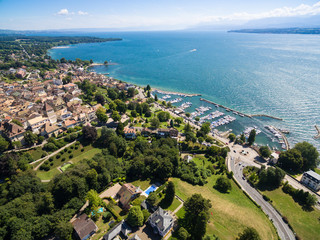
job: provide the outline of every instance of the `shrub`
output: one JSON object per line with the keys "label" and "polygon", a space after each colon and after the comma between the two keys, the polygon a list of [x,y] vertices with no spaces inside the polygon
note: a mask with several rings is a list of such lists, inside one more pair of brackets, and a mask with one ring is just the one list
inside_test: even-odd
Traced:
{"label": "shrub", "polygon": [[231,190],[231,183],[229,179],[223,176],[222,176],[218,178],[214,187],[219,191],[223,193],[226,193]]}
{"label": "shrub", "polygon": [[64,156],[61,160],[62,162],[66,160],[66,158]]}
{"label": "shrub", "polygon": [[67,152],[69,150],[66,148],[62,151]]}
{"label": "shrub", "polygon": [[287,217],[283,216],[282,218],[285,223],[288,224],[288,220]]}
{"label": "shrub", "polygon": [[73,154],[70,154],[69,157],[69,159],[73,158]]}
{"label": "shrub", "polygon": [[263,199],[266,201],[270,201],[271,199],[267,196],[263,194]]}
{"label": "shrub", "polygon": [[84,150],[84,148],[82,148],[81,151],[82,153]]}
{"label": "shrub", "polygon": [[56,155],[56,159],[58,159],[62,156],[59,154],[58,154]]}
{"label": "shrub", "polygon": [[54,163],[52,162],[51,161],[50,166],[53,166]]}
{"label": "shrub", "polygon": [[69,150],[68,149],[68,153],[71,153],[73,151]]}
{"label": "shrub", "polygon": [[50,157],[49,160],[49,162],[52,162],[54,160],[53,157]]}
{"label": "shrub", "polygon": [[74,149],[74,146],[70,146],[70,149]]}
{"label": "shrub", "polygon": [[78,146],[76,146],[75,149],[76,151],[78,148]]}
{"label": "shrub", "polygon": [[46,156],[48,155],[46,153],[42,153],[41,158],[45,157]]}

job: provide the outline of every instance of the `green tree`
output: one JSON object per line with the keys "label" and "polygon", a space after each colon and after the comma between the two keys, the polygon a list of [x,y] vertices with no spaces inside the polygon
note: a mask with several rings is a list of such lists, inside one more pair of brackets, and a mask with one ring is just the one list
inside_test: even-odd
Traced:
{"label": "green tree", "polygon": [[95,100],[103,106],[104,104],[105,106],[105,98],[103,94],[101,93],[96,93],[95,96]]}
{"label": "green tree", "polygon": [[251,227],[247,227],[243,232],[238,235],[237,240],[261,240],[261,239],[258,233],[255,229]]}
{"label": "green tree", "polygon": [[210,200],[206,199],[203,198],[201,194],[194,194],[189,198],[188,198],[184,204],[185,211],[186,211],[184,219],[185,221],[185,227],[186,225],[188,231],[191,235],[192,239],[202,239],[202,238],[205,234],[205,232],[207,221],[209,217],[209,210],[212,206],[210,202]]}
{"label": "green tree", "polygon": [[294,148],[300,152],[303,159],[303,170],[307,170],[316,168],[319,163],[319,158],[318,160],[319,154],[319,153],[315,147],[311,144],[305,141],[301,143],[297,143]]}
{"label": "green tree", "polygon": [[248,142],[249,145],[251,146],[255,141],[256,134],[256,130],[254,129],[252,129],[249,135]]}
{"label": "green tree", "polygon": [[152,205],[153,207],[155,204],[158,200],[157,194],[155,192],[151,192],[148,197],[147,199],[148,203]]}
{"label": "green tree", "polygon": [[150,215],[151,215],[147,209],[143,209],[142,211],[144,219],[143,223],[145,223],[148,219]]}
{"label": "green tree", "polygon": [[142,212],[140,206],[134,206],[130,208],[129,213],[127,218],[127,222],[133,227],[140,226],[142,226],[144,221],[144,217]]}
{"label": "green tree", "polygon": [[259,150],[260,153],[262,157],[267,158],[269,158],[271,154],[271,152],[268,146],[261,146]]}
{"label": "green tree", "polygon": [[175,186],[173,182],[171,181],[169,181],[167,186],[166,193],[165,197],[163,201],[168,205],[166,206],[170,206],[172,203],[175,197]]}
{"label": "green tree", "polygon": [[171,115],[167,112],[161,111],[157,114],[157,116],[160,122],[165,122],[169,120],[170,116]]}
{"label": "green tree", "polygon": [[240,135],[240,139],[244,144],[246,141],[246,139],[244,134],[243,133]]}
{"label": "green tree", "polygon": [[108,117],[106,113],[106,111],[103,107],[99,107],[96,112],[96,115],[99,121],[103,123],[106,123],[108,121]]}
{"label": "green tree", "polygon": [[[89,200],[89,205],[93,211],[94,210],[96,209],[101,205],[102,201],[101,198],[100,198],[98,193],[95,190],[91,189],[87,194],[86,199]],[[93,169],[92,169],[92,170],[96,171]]]}
{"label": "green tree", "polygon": [[133,98],[135,95],[135,89],[133,88],[129,88],[127,91],[128,97]]}
{"label": "green tree", "polygon": [[24,138],[27,144],[29,145],[33,145],[38,140],[38,136],[30,131],[26,131],[24,134]]}
{"label": "green tree", "polygon": [[283,152],[280,153],[277,165],[286,170],[294,171],[297,172],[302,170],[303,164],[303,159],[300,152],[296,149],[294,148],[287,151]]}
{"label": "green tree", "polygon": [[158,101],[158,97],[156,93],[154,97],[155,101]]}
{"label": "green tree", "polygon": [[151,127],[157,129],[155,128],[159,128],[160,124],[160,122],[158,118],[152,118],[150,121],[150,123]]}
{"label": "green tree", "polygon": [[127,109],[127,108],[126,104],[122,101],[118,99],[117,99],[113,102],[117,105],[116,110],[120,113],[125,113]]}
{"label": "green tree", "polygon": [[70,222],[68,221],[66,222],[59,222],[56,227],[54,232],[56,236],[57,236],[61,239],[67,240],[71,240],[72,238],[72,234],[73,228]]}
{"label": "green tree", "polygon": [[148,84],[146,88],[147,91],[150,91],[151,89],[150,85]]}
{"label": "green tree", "polygon": [[191,132],[192,130],[190,125],[189,122],[184,126],[184,132],[186,133],[187,132]]}
{"label": "green tree", "polygon": [[216,183],[214,187],[219,191],[225,193],[226,193],[231,190],[231,183],[229,179],[223,176],[219,177],[216,181]]}
{"label": "green tree", "polygon": [[9,145],[9,142],[7,141],[0,135],[0,152],[3,152],[8,149]]}
{"label": "green tree", "polygon": [[94,142],[96,140],[97,136],[97,131],[95,127],[87,126],[83,126],[82,129],[82,131],[84,139],[90,142]]}
{"label": "green tree", "polygon": [[124,124],[120,121],[118,124],[117,128],[116,129],[116,133],[120,136],[122,136],[124,133]]}
{"label": "green tree", "polygon": [[206,122],[202,124],[200,131],[204,133],[206,135],[210,132],[211,128],[210,130],[210,123],[208,122]]}
{"label": "green tree", "polygon": [[190,235],[186,229],[182,227],[181,226],[177,232],[177,236],[178,240],[187,240],[190,236]]}
{"label": "green tree", "polygon": [[228,137],[231,142],[234,142],[236,138],[236,135],[234,133],[230,133]]}
{"label": "green tree", "polygon": [[120,121],[121,117],[117,111],[113,111],[111,117],[111,118],[116,122]]}
{"label": "green tree", "polygon": [[184,120],[180,117],[176,118],[175,117],[174,121],[179,127],[180,125],[183,121]]}

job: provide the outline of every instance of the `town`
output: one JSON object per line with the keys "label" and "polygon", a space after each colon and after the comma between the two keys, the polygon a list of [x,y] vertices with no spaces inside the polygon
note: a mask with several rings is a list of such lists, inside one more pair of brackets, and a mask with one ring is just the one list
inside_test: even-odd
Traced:
{"label": "town", "polygon": [[[73,61],[64,59],[52,60],[45,52],[56,45],[44,46],[38,38],[34,39],[37,45],[17,36],[12,39],[1,39],[0,64],[0,161],[1,180],[0,203],[0,239],[131,239],[181,239],[315,239],[320,218],[319,202],[320,176],[317,168],[319,153],[310,143],[302,142],[284,152],[273,152],[266,146],[258,148],[254,146],[256,130],[252,129],[239,137],[230,132],[222,133],[211,129],[212,125],[203,118],[199,121],[194,121],[183,111],[179,111],[168,102],[158,99],[157,92],[152,90],[151,86],[142,87],[90,71],[93,61],[77,59]],[[305,230],[305,224],[314,225],[310,231]],[[290,209],[282,205],[282,201],[290,203]],[[18,46],[12,52],[6,46]],[[210,117],[221,116],[218,111]],[[44,48],[36,54],[35,48]]]}

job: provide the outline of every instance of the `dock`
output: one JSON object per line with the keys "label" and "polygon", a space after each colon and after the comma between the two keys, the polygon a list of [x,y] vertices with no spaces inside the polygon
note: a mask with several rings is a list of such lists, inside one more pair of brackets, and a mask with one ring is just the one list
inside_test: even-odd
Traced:
{"label": "dock", "polygon": [[160,90],[155,88],[151,89],[155,92],[157,92],[163,94],[168,94],[181,96],[186,97],[202,96],[200,95],[202,94],[196,94],[184,93],[169,91]]}
{"label": "dock", "polygon": [[315,127],[317,131],[317,135],[313,137],[315,138],[313,139],[319,139],[320,137],[320,130],[316,124]]}
{"label": "dock", "polygon": [[274,126],[270,126],[280,133],[284,141],[285,147],[286,145],[285,150],[289,150],[290,148],[289,143],[284,133],[275,127]]}
{"label": "dock", "polygon": [[220,104],[215,103],[211,101],[201,98],[200,99],[200,100],[206,102],[220,107],[225,109],[227,111],[231,111],[240,115],[240,114],[246,117],[251,118],[251,115],[245,114],[240,112],[224,106]]}
{"label": "dock", "polygon": [[254,117],[265,117],[277,120],[283,121],[283,119],[281,118],[276,117],[264,114],[253,114],[249,116]]}

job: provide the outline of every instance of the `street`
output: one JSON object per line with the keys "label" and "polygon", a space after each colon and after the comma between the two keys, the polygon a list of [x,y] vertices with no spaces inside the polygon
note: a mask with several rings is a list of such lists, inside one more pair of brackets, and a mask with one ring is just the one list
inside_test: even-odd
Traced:
{"label": "street", "polygon": [[264,200],[262,196],[255,188],[251,187],[243,177],[242,171],[245,166],[250,165],[243,162],[239,161],[239,163],[236,163],[237,159],[234,157],[230,157],[228,162],[230,163],[231,171],[233,171],[234,175],[234,177],[241,187],[257,204],[261,206],[261,208],[270,219],[273,223],[276,228],[281,239],[294,240],[295,236],[291,230],[288,226],[283,220],[279,213],[266,201]]}

